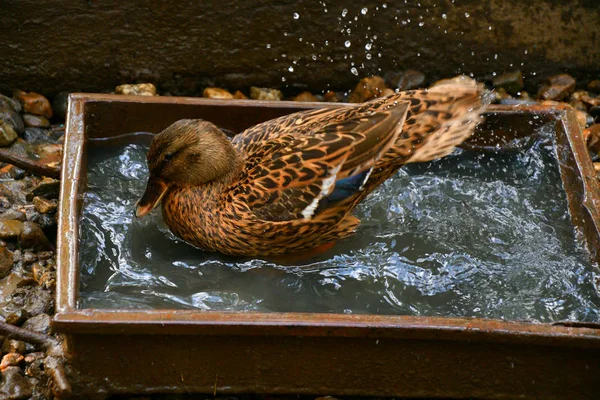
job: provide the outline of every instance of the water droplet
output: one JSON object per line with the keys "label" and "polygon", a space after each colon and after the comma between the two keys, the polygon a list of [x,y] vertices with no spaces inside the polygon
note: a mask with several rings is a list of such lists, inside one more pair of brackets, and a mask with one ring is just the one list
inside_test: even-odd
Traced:
{"label": "water droplet", "polygon": [[299,14],[295,12],[294,14],[293,12],[293,17],[296,21],[297,20],[299,19]]}
{"label": "water droplet", "polygon": [[358,70],[354,67],[351,68],[351,73],[357,76],[358,76]]}
{"label": "water droplet", "polygon": [[317,60],[317,56],[313,54],[311,57],[313,60]]}
{"label": "water droplet", "polygon": [[464,12],[466,13],[464,14],[467,19],[468,17],[469,19],[470,15],[468,12]]}
{"label": "water droplet", "polygon": [[288,70],[289,72],[293,72],[294,70],[295,69],[291,66],[289,66]]}
{"label": "water droplet", "polygon": [[424,22],[420,22],[419,25],[420,27],[424,26],[425,23]]}
{"label": "water droplet", "polygon": [[365,49],[367,50],[371,50],[372,46],[372,43],[368,43],[366,44],[365,45]]}
{"label": "water droplet", "polygon": [[385,9],[387,8],[387,4],[385,3],[381,5],[383,6],[382,7]]}
{"label": "water droplet", "polygon": [[373,56],[369,53],[367,53],[365,57],[366,57],[366,59],[370,60],[372,57]]}
{"label": "water droplet", "polygon": [[285,79],[287,78],[283,77],[281,78],[282,82],[285,82],[287,80]]}
{"label": "water droplet", "polygon": [[346,40],[344,44],[346,48],[349,48],[351,46],[351,42],[350,40]]}
{"label": "water droplet", "polygon": [[346,16],[348,11],[347,9],[343,9],[342,14],[341,13],[342,17],[345,17]]}
{"label": "water droplet", "polygon": [[271,44],[266,44],[266,48],[269,48],[267,49],[271,48]]}
{"label": "water droplet", "polygon": [[443,13],[445,14],[442,14],[442,18],[445,19],[447,19],[447,14]]}
{"label": "water droplet", "polygon": [[362,15],[366,15],[368,11],[368,10],[366,7],[361,9],[361,13]]}

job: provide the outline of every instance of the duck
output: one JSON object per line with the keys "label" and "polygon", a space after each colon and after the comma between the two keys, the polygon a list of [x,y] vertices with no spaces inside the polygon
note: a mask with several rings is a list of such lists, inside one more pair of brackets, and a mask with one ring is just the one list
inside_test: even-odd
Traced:
{"label": "duck", "polygon": [[361,222],[351,211],[369,194],[405,164],[432,161],[447,155],[472,134],[486,107],[482,85],[474,83],[440,85],[425,89],[405,91],[363,103],[302,111],[287,115],[252,126],[231,139],[213,123],[200,119],[187,119],[176,121],[154,137],[147,154],[149,177],[145,191],[136,204],[135,215],[140,218],[148,214],[160,204],[164,221],[174,235],[191,245],[203,250],[236,256],[263,257],[299,254],[321,248],[330,248],[335,242],[354,234]]}

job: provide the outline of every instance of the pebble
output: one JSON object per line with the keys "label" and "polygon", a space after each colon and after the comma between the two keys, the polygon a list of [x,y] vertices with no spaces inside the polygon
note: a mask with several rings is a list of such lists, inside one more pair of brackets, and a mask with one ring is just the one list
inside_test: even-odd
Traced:
{"label": "pebble", "polygon": [[41,359],[45,358],[45,356],[46,356],[44,352],[31,352],[33,353],[28,353],[24,358],[25,363],[29,364]]}
{"label": "pebble", "polygon": [[204,89],[203,93],[203,97],[207,98],[218,99],[232,99],[235,97],[230,92],[224,89],[215,87],[208,87]]}
{"label": "pebble", "polygon": [[20,90],[16,90],[13,94],[13,97],[21,102],[24,111],[32,114],[39,115],[50,119],[53,115],[53,111],[50,103],[47,98],[40,94],[33,92],[28,93]]}
{"label": "pebble", "polygon": [[465,75],[459,75],[455,77],[439,80],[432,84],[431,87],[449,84],[475,84],[476,80]]}
{"label": "pebble", "polygon": [[378,76],[372,76],[361,79],[354,89],[350,95],[349,100],[350,103],[361,103],[372,99],[381,96],[386,87],[384,79]]}
{"label": "pebble", "polygon": [[600,98],[592,97],[588,95],[590,94],[585,94],[580,97],[580,98],[582,102],[590,106],[591,107],[596,107],[600,106]]}
{"label": "pebble", "polygon": [[338,96],[336,92],[330,90],[323,95],[323,100],[326,102],[340,102],[340,98]]}
{"label": "pebble", "polygon": [[19,134],[23,132],[25,127],[24,122],[20,115],[16,112],[11,107],[5,106],[0,106],[0,120],[11,126],[16,133]]}
{"label": "pebble", "polygon": [[23,255],[23,262],[27,265],[29,265],[33,263],[38,260],[38,258],[37,254],[31,251],[25,251]]}
{"label": "pebble", "polygon": [[22,324],[22,328],[39,333],[48,334],[50,331],[51,317],[46,314],[40,314],[30,318]]}
{"label": "pebble", "polygon": [[393,74],[388,80],[390,88],[395,88],[401,91],[416,89],[424,86],[425,82],[425,74],[419,71],[409,69],[403,72]]}
{"label": "pebble", "polygon": [[140,84],[127,84],[121,85],[116,87],[115,92],[118,94],[128,95],[151,96],[157,96],[156,88],[153,84],[149,83],[142,83]]}
{"label": "pebble", "polygon": [[37,196],[33,198],[33,203],[36,210],[41,213],[44,214],[54,210],[57,208],[57,203],[54,201],[46,199],[42,197]]}
{"label": "pebble", "polygon": [[11,144],[16,140],[18,136],[15,130],[9,124],[2,120],[0,120],[0,147],[5,147]]}
{"label": "pebble", "polygon": [[16,353],[20,354],[25,352],[26,348],[26,343],[22,341],[8,338],[6,338],[2,343],[1,348],[1,352],[5,354],[8,353]]}
{"label": "pebble", "polygon": [[52,102],[52,106],[55,116],[65,120],[68,108],[68,101],[69,93],[64,91],[58,93],[54,98]]}
{"label": "pebble", "polygon": [[21,234],[19,238],[19,242],[22,248],[32,248],[38,251],[51,250],[55,248],[50,242],[46,236],[44,232],[36,223],[29,221],[23,222],[23,226]]}
{"label": "pebble", "polygon": [[583,131],[583,137],[587,144],[588,148],[592,151],[596,153],[600,152],[600,123],[594,124],[589,127]]}
{"label": "pebble", "polygon": [[15,366],[11,366],[2,371],[2,380],[0,386],[0,398],[7,400],[21,400],[30,399],[32,395],[31,385],[28,379],[22,375],[21,369]]}
{"label": "pebble", "polygon": [[600,93],[600,80],[593,80],[588,83],[587,88],[590,91],[596,93]]}
{"label": "pebble", "polygon": [[53,314],[54,310],[54,297],[53,292],[44,288],[44,287],[32,284],[24,285],[26,281],[23,281],[19,287],[11,293],[10,300],[8,303],[3,304],[3,312],[14,313],[22,311],[24,313],[29,317],[41,314],[42,313],[49,314]]}
{"label": "pebble", "polygon": [[239,90],[237,90],[233,95],[234,99],[248,99],[248,97],[243,93]]}
{"label": "pebble", "polygon": [[20,103],[14,99],[11,98],[0,94],[0,108],[5,108],[7,107],[11,109],[15,112],[18,113],[20,112],[22,108]]}
{"label": "pebble", "polygon": [[553,100],[558,101],[566,99],[571,94],[574,92],[576,83],[575,79],[571,76],[567,74],[559,74],[546,79],[540,88],[537,95],[538,98],[544,100]]}
{"label": "pebble", "polygon": [[26,127],[42,128],[46,128],[51,126],[49,120],[42,116],[37,115],[33,114],[26,113],[22,115],[22,118]]}
{"label": "pebble", "polygon": [[[31,315],[23,309],[19,309],[11,313],[6,316],[5,322],[11,325],[19,326],[28,319]],[[13,291],[20,284],[25,280],[21,277],[15,277],[11,274],[12,281],[10,283],[12,287]]]}
{"label": "pebble", "polygon": [[4,221],[0,221],[0,239],[7,240],[15,239],[20,236],[23,230],[23,222],[18,220],[6,220]]}
{"label": "pebble", "polygon": [[282,100],[283,97],[282,92],[276,89],[266,88],[261,88],[252,86],[250,89],[250,98],[258,100],[272,100],[277,101]]}
{"label": "pebble", "polygon": [[19,366],[24,360],[24,359],[23,355],[16,353],[8,353],[3,356],[1,361],[0,362],[0,370],[3,370],[11,366]]}
{"label": "pebble", "polygon": [[2,279],[9,275],[12,269],[14,261],[13,253],[8,250],[5,246],[0,246],[0,279]]}
{"label": "pebble", "polygon": [[48,129],[37,128],[35,127],[26,127],[24,133],[23,138],[27,141],[28,145],[31,145],[50,142],[51,140]]}
{"label": "pebble", "polygon": [[509,72],[498,76],[493,79],[493,86],[497,89],[501,88],[511,95],[515,95],[523,89],[524,85],[523,78],[522,74],[520,70]]}
{"label": "pebble", "polygon": [[382,96],[390,96],[395,94],[396,92],[393,90],[389,88],[385,88],[382,93]]}
{"label": "pebble", "polygon": [[10,209],[0,215],[0,221],[15,220],[21,221],[21,222],[26,220],[26,214],[23,212],[18,210]]}
{"label": "pebble", "polygon": [[309,102],[318,102],[320,101],[316,96],[311,93],[307,91],[305,91],[292,98],[292,101]]}
{"label": "pebble", "polygon": [[34,197],[39,196],[49,199],[54,199],[58,198],[60,187],[60,181],[52,178],[45,177],[33,188],[26,194],[26,198],[28,201],[32,201]]}

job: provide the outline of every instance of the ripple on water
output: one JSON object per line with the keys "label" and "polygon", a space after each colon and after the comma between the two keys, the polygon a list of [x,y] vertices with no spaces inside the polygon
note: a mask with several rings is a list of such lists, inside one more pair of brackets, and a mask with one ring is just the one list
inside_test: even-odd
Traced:
{"label": "ripple on water", "polygon": [[242,310],[427,315],[497,318],[515,320],[555,321],[559,320],[600,321],[600,298],[593,283],[598,271],[587,259],[587,254],[576,242],[557,168],[551,150],[537,146],[518,154],[477,154],[464,152],[433,163],[408,165],[364,201],[354,213],[363,220],[357,235],[339,243],[332,251],[301,266],[284,266],[262,260],[233,258],[203,252],[187,245],[170,234],[156,209],[149,217],[139,220],[133,217],[134,204],[144,189],[147,172],[145,160],[146,146],[130,145],[123,148],[91,155],[85,204],[81,224],[81,263],[82,267],[81,308],[193,308],[203,310]]}

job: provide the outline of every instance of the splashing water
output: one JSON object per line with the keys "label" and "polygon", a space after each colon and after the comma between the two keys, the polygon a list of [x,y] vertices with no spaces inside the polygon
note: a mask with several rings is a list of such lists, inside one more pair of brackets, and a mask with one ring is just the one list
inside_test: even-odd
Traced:
{"label": "splashing water", "polygon": [[134,204],[144,190],[147,173],[144,146],[130,146],[90,155],[89,181],[81,223],[81,256],[82,282],[80,306],[86,308],[194,308],[202,310],[243,310],[425,315],[479,317],[550,322],[560,320],[599,321],[600,298],[594,284],[597,268],[589,263],[586,252],[576,242],[558,172],[551,150],[535,147],[518,154],[490,154],[463,152],[436,162],[406,166],[366,199],[354,213],[363,221],[356,235],[339,243],[328,253],[301,266],[283,266],[262,260],[232,258],[197,250],[175,238],[163,223],[159,210],[140,220],[133,218]]}

